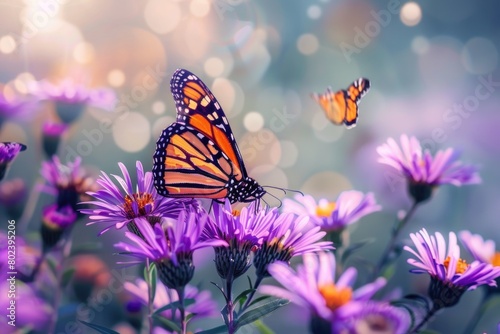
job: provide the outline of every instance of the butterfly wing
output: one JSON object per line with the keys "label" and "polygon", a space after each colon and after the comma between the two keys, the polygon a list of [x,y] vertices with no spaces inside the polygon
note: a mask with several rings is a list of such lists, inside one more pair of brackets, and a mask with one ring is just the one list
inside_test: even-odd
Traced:
{"label": "butterfly wing", "polygon": [[340,90],[334,93],[329,87],[325,94],[312,94],[313,99],[321,106],[329,120],[336,125],[345,124],[347,128],[355,127],[358,117],[358,104],[360,100],[370,88],[370,80],[363,78],[359,78],[350,85],[347,90]]}
{"label": "butterfly wing", "polygon": [[363,78],[359,78],[350,85],[347,90],[346,109],[344,123],[348,128],[355,126],[358,118],[358,105],[360,100],[368,91],[370,87],[370,80]]}
{"label": "butterfly wing", "polygon": [[177,112],[177,122],[194,128],[214,142],[215,145],[227,156],[234,166],[235,171],[241,172],[244,178],[247,174],[242,157],[231,129],[228,121],[219,103],[207,86],[194,74],[184,69],[178,69],[173,75],[170,83],[171,91],[175,101]]}
{"label": "butterfly wing", "polygon": [[190,197],[219,199],[227,197],[228,193],[227,185],[232,175],[239,175],[235,181],[241,180],[241,173],[224,152],[220,149],[216,143],[196,129],[181,123],[175,122],[163,131],[157,143],[157,147],[154,157],[154,165],[153,170],[155,186],[160,195],[171,197]]}
{"label": "butterfly wing", "polygon": [[333,92],[329,87],[326,93],[320,94],[312,94],[313,99],[319,104],[324,111],[328,119],[335,124],[338,125],[342,124],[345,118],[346,106],[346,96],[347,92],[343,90],[337,92]]}

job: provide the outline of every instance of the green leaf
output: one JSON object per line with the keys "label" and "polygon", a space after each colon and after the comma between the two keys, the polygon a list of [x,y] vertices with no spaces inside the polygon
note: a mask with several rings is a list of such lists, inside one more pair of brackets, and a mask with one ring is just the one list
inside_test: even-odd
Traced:
{"label": "green leaf", "polygon": [[[167,310],[170,310],[179,309],[180,305],[179,301],[174,301],[176,302],[173,302],[163,306],[160,308],[156,310],[155,310],[153,314],[157,315]],[[184,300],[184,306],[185,308],[195,303],[195,299],[188,299]]]}
{"label": "green leaf", "polygon": [[265,296],[261,296],[255,299],[251,302],[249,306],[255,305],[256,304],[260,302],[261,301],[271,298],[271,296],[267,295],[263,295]]}
{"label": "green leaf", "polygon": [[249,288],[252,289],[253,289],[253,286],[250,276],[247,275],[247,279],[249,284]]}
{"label": "green leaf", "polygon": [[77,320],[80,322],[86,326],[87,326],[95,330],[100,333],[107,334],[121,334],[111,329],[98,325],[87,322],[81,320]]}
{"label": "green leaf", "polygon": [[61,286],[62,288],[66,287],[69,282],[73,276],[76,270],[75,268],[69,268],[64,271],[64,272],[61,279]]}
{"label": "green leaf", "polygon": [[149,288],[149,300],[153,301],[155,296],[157,280],[157,271],[155,263],[154,262],[149,265],[149,269],[147,266],[144,270],[144,276]]}
{"label": "green leaf", "polygon": [[432,330],[427,329],[419,331],[419,334],[440,334],[439,332]]}
{"label": "green leaf", "polygon": [[253,323],[253,327],[254,325],[258,330],[260,334],[275,334],[273,330],[272,330],[259,319]]}
{"label": "green leaf", "polygon": [[101,250],[102,250],[102,244],[100,243],[91,242],[87,242],[78,245],[72,248],[70,255],[70,257],[74,257],[74,256],[82,254],[95,253]]}
{"label": "green leaf", "polygon": [[199,334],[212,334],[227,333],[227,327],[224,325],[222,325],[211,329],[198,332],[196,333]]}
{"label": "green leaf", "polygon": [[345,263],[348,257],[366,245],[374,242],[375,238],[369,238],[353,244],[346,248],[343,253],[341,259],[341,263]]}
{"label": "green leaf", "polygon": [[246,289],[237,296],[234,300],[234,304],[240,303],[241,304],[245,302],[247,297],[254,289]]}
{"label": "green leaf", "polygon": [[163,324],[169,330],[175,332],[181,332],[181,329],[177,324],[170,320],[155,314],[152,316],[155,318]]}
{"label": "green leaf", "polygon": [[264,304],[245,313],[237,320],[237,326],[238,328],[255,321],[268,315],[272,312],[281,307],[289,303],[289,301],[285,299],[277,299],[265,304]]}

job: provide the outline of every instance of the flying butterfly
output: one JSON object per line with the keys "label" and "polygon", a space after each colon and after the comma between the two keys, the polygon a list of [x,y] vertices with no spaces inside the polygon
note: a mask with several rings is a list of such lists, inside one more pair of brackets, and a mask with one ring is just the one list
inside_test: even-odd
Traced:
{"label": "flying butterfly", "polygon": [[227,119],[220,105],[212,93],[202,81],[194,74],[184,69],[177,69],[171,78],[170,85],[171,91],[175,101],[177,112],[177,120],[164,130],[156,143],[153,172],[154,184],[159,194],[166,197],[183,198],[187,197],[212,199],[220,202],[226,198],[232,203],[239,202],[249,202],[261,198],[266,192],[256,181],[248,176],[242,157]]}
{"label": "flying butterfly", "polygon": [[358,105],[361,98],[367,93],[370,88],[370,81],[364,78],[360,78],[353,82],[346,90],[332,91],[330,87],[328,87],[326,92],[322,94],[313,93],[312,98],[321,106],[329,120],[333,123],[337,125],[345,124],[346,128],[351,128],[355,126],[358,118]]}

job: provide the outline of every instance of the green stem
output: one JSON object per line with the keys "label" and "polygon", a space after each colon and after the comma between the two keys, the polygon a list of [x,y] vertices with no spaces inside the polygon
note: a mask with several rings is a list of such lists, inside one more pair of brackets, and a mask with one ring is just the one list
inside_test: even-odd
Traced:
{"label": "green stem", "polygon": [[228,334],[234,334],[236,330],[236,328],[234,328],[234,306],[232,298],[232,286],[233,280],[232,275],[228,275],[230,276],[226,279],[226,288],[227,308],[228,326],[227,324],[228,330]]}
{"label": "green stem", "polygon": [[418,325],[418,326],[413,329],[410,333],[411,334],[416,333],[420,332],[419,331],[432,317],[440,308],[435,306],[433,306],[433,308],[429,310],[425,317]]}
{"label": "green stem", "polygon": [[[154,296],[150,296],[152,295],[152,289],[151,282],[148,282],[148,316],[149,334],[153,334],[154,327],[153,322],[153,316],[152,316],[154,309]],[[147,259],[146,262],[148,277],[150,277],[150,272],[151,268],[149,259]]]}
{"label": "green stem", "polygon": [[397,223],[396,227],[392,230],[391,238],[385,249],[381,258],[374,270],[372,277],[373,280],[378,277],[382,271],[390,262],[390,256],[394,250],[396,243],[398,237],[401,231],[406,225],[415,212],[417,207],[419,203],[414,202],[403,218]]}
{"label": "green stem", "polygon": [[176,289],[178,296],[179,304],[180,318],[181,328],[181,332],[182,334],[186,334],[187,332],[187,325],[185,308],[184,303],[184,287]]}
{"label": "green stem", "polygon": [[250,294],[243,306],[240,312],[241,315],[249,306],[254,296],[256,291],[263,279],[263,277],[257,277],[257,279],[254,285],[253,290]]}

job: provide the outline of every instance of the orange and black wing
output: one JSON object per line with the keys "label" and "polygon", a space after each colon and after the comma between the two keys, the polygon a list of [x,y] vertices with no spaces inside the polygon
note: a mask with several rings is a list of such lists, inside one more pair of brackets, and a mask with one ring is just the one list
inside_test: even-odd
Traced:
{"label": "orange and black wing", "polygon": [[234,166],[235,171],[242,173],[241,177],[246,177],[247,174],[242,157],[231,129],[228,120],[223,111],[219,103],[207,86],[194,74],[184,69],[178,69],[173,75],[170,83],[171,91],[175,101],[177,112],[177,122],[194,128],[214,142],[214,143],[227,156]]}
{"label": "orange and black wing", "polygon": [[370,81],[364,78],[360,78],[355,81],[348,87],[347,91],[346,112],[344,123],[347,127],[355,126],[358,118],[358,108],[359,102],[363,96],[367,93],[370,87]]}
{"label": "orange and black wing", "polygon": [[196,129],[177,122],[175,122],[164,130],[157,142],[157,147],[154,157],[154,164],[153,171],[155,187],[160,195],[171,197],[190,197],[220,199],[227,197],[228,193],[227,186],[232,176],[236,173],[241,174],[234,166],[227,155],[223,153],[216,143]]}
{"label": "orange and black wing", "polygon": [[334,124],[339,125],[343,123],[346,115],[346,110],[347,92],[343,90],[335,92],[334,93],[329,87],[324,94],[312,94],[313,99],[321,106],[325,113],[328,119]]}
{"label": "orange and black wing", "polygon": [[347,90],[341,90],[334,92],[329,88],[327,90],[324,94],[312,94],[313,99],[321,106],[329,120],[333,123],[339,125],[343,123],[348,128],[355,127],[358,117],[358,104],[360,100],[370,88],[370,82],[368,79],[360,78],[352,83]]}

